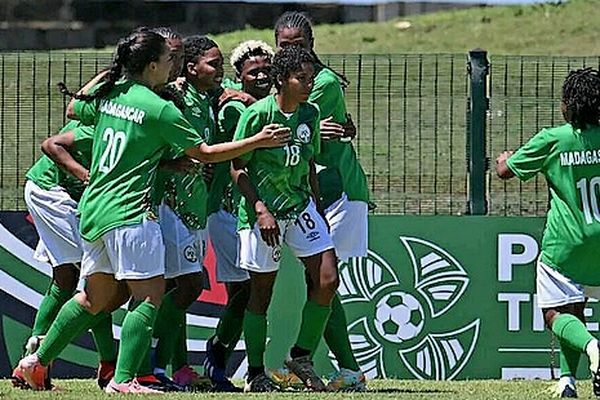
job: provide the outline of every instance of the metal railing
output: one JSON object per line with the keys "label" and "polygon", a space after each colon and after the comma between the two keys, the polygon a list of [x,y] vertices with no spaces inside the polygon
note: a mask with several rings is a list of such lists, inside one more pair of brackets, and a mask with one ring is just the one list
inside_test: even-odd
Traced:
{"label": "metal railing", "polygon": [[[347,106],[359,129],[354,144],[368,179],[373,201],[378,205],[375,213],[426,214],[447,214],[480,213],[473,210],[475,192],[482,191],[487,213],[497,215],[544,215],[547,207],[547,190],[542,176],[526,183],[499,181],[487,168],[486,157],[492,161],[500,151],[517,147],[543,127],[560,124],[561,118],[558,104],[562,82],[569,69],[585,66],[598,66],[600,58],[490,56],[490,66],[480,78],[485,79],[486,85],[471,84],[473,73],[468,54],[393,55],[331,55],[321,57],[324,62],[345,75],[351,83],[346,90]],[[59,130],[65,122],[66,99],[56,89],[56,82],[65,81],[73,89],[82,85],[101,68],[109,64],[111,55],[105,52],[21,52],[0,54],[0,210],[24,210],[23,187],[26,171],[40,155],[40,144],[43,139]],[[476,143],[483,145],[484,156],[472,159]],[[484,51],[480,57],[489,57]]]}

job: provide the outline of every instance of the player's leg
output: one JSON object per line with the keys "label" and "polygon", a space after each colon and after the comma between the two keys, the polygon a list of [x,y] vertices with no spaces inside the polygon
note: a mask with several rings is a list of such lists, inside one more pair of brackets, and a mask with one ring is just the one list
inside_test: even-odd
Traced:
{"label": "player's leg", "polygon": [[210,215],[208,219],[207,227],[216,259],[216,273],[217,281],[226,285],[228,300],[224,311],[219,320],[215,335],[207,341],[207,353],[204,363],[206,373],[212,381],[216,390],[234,391],[234,387],[226,376],[226,370],[227,362],[242,334],[244,316],[250,293],[249,273],[239,267],[237,260],[238,247],[237,218],[223,209]]}
{"label": "player's leg", "polygon": [[156,221],[145,220],[139,224],[120,227],[108,232],[105,236],[108,257],[115,270],[115,279],[126,282],[135,303],[126,316],[122,325],[120,347],[116,365],[115,375],[105,390],[110,393],[121,392],[156,392],[146,388],[139,387],[135,378],[142,361],[141,355],[150,347],[153,329],[158,309],[161,303],[165,285],[164,276],[164,246],[160,227]]}
{"label": "player's leg", "polygon": [[[250,272],[250,293],[243,323],[243,329],[248,359],[248,373],[244,390],[248,392],[263,392],[280,390],[278,386],[274,384],[266,374],[264,364],[264,355],[266,346],[267,330],[267,312],[271,299],[281,255],[281,246],[269,247],[262,238],[259,229],[257,225],[252,229],[239,230],[240,242],[240,267]],[[282,226],[280,222],[280,231],[283,233]]]}
{"label": "player's leg", "polygon": [[[585,302],[584,287],[574,282],[538,260],[536,274],[536,286],[538,305],[543,311],[546,324],[556,336],[562,349],[567,349],[565,355],[565,365],[560,366],[566,370],[576,368],[568,365],[574,362],[574,356],[569,349],[580,354],[584,353],[588,355],[593,376],[597,376],[598,366],[600,359],[600,353],[598,347],[598,342],[590,333],[583,322],[575,313],[575,309],[573,305],[577,304],[577,309],[582,308]],[[594,391],[600,376],[594,380]],[[573,381],[572,390],[576,390]],[[559,384],[566,382],[566,378]]]}
{"label": "player's leg", "polygon": [[[366,257],[368,249],[368,203],[361,201],[350,201],[344,193],[341,198],[325,210],[325,215],[330,229],[330,233],[338,260],[345,261],[353,257]],[[327,386],[327,390],[334,391],[346,390],[361,391],[366,390],[366,379],[360,368],[352,350],[347,330],[347,321],[345,313],[340,297],[336,294],[332,302],[332,310],[324,334],[325,342],[335,357],[339,370],[331,378]]]}
{"label": "player's leg", "polygon": [[333,244],[327,230],[327,226],[323,218],[319,215],[313,202],[310,202],[308,206],[288,228],[285,235],[287,243],[294,253],[304,264],[307,272],[310,276],[311,286],[302,314],[302,319],[297,339],[290,352],[290,358],[285,362],[286,366],[302,380],[308,389],[320,391],[325,390],[325,386],[320,377],[316,374],[312,365],[312,357],[322,337],[331,312],[331,302],[335,295],[339,282],[336,257],[333,248]]}

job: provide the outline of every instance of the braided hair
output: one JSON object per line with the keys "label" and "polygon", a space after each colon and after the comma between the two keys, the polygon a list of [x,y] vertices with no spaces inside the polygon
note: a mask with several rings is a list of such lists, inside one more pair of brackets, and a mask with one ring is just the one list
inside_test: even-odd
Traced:
{"label": "braided hair", "polygon": [[184,66],[191,62],[192,63],[196,63],[199,57],[201,57],[209,50],[215,47],[218,47],[217,43],[208,37],[203,35],[193,35],[185,38],[183,42],[184,48]]}
{"label": "braided hair", "polygon": [[310,51],[316,64],[324,68],[330,69],[342,82],[343,88],[347,87],[350,83],[346,76],[325,65],[318,57],[314,50],[314,37],[312,23],[308,16],[306,14],[296,11],[288,11],[281,15],[275,24],[275,40],[277,44],[279,41],[279,35],[280,31],[287,28],[292,29],[299,29],[302,33],[303,37],[310,43]]}
{"label": "braided hair", "polygon": [[281,82],[284,81],[290,77],[292,73],[302,71],[302,64],[307,63],[314,64],[314,59],[311,53],[302,47],[297,45],[290,45],[279,50],[274,56],[272,65],[275,84],[278,91],[281,87]]}
{"label": "braided hair", "polygon": [[150,30],[162,36],[166,39],[183,39],[181,35],[173,29],[170,27],[166,26],[162,26],[162,27],[151,28]]}
{"label": "braided hair", "polygon": [[120,39],[117,45],[110,69],[105,78],[102,85],[92,94],[77,94],[69,91],[66,85],[61,81],[58,85],[61,93],[82,100],[89,101],[105,97],[114,87],[115,83],[119,80],[122,75],[124,70],[128,73],[133,75],[142,73],[146,66],[151,62],[157,61],[161,55],[165,50],[165,41],[164,37],[146,28],[139,28],[127,37]]}
{"label": "braided hair", "polygon": [[589,126],[596,126],[600,125],[600,75],[599,71],[591,68],[585,68],[570,72],[564,82],[562,89],[563,114],[566,121],[572,125],[575,129],[584,129]]}

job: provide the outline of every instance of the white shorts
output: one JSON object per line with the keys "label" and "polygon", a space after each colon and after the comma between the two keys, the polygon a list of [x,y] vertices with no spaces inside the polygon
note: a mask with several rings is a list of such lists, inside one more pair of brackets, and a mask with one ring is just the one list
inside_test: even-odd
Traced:
{"label": "white shorts", "polygon": [[165,252],[160,225],[155,221],[145,220],[139,224],[118,227],[107,232],[101,237],[93,242],[83,241],[83,255],[81,267],[81,278],[97,273],[113,274],[117,280],[142,280],[164,275],[165,271]]}
{"label": "white shorts", "polygon": [[239,238],[237,232],[237,218],[232,214],[222,209],[217,212],[212,214],[208,218],[207,225],[208,233],[216,258],[216,275],[217,281],[222,283],[233,282],[241,282],[249,279],[249,273],[238,266],[238,256]]}
{"label": "white shorts", "polygon": [[549,266],[538,260],[536,270],[536,281],[537,303],[540,308],[552,308],[585,301],[586,298],[600,299],[600,287],[592,286],[585,286],[577,283],[571,280]]}
{"label": "white shorts", "polygon": [[206,237],[205,230],[196,230],[188,228],[172,209],[168,205],[162,204],[159,207],[159,222],[163,236],[165,248],[165,279],[172,279],[184,275],[201,272],[203,268],[203,263],[206,252]]}
{"label": "white shorts", "polygon": [[330,230],[330,235],[334,244],[336,254],[339,260],[343,262],[347,261],[350,257],[366,257],[368,249],[368,203],[361,201],[350,201],[344,192],[342,197],[328,207],[325,211],[325,216],[328,222]]}
{"label": "white shorts", "polygon": [[[294,220],[284,220],[278,221],[280,233],[280,243],[286,243],[296,257],[301,258],[321,253],[334,247],[325,222],[318,212],[312,199],[306,209]],[[244,229],[239,231],[240,243],[240,267],[253,272],[264,273],[278,271],[281,257],[281,245],[274,247],[270,247],[262,239],[259,227],[256,223],[253,229]]]}
{"label": "white shorts", "polygon": [[24,193],[25,201],[33,220],[40,239],[34,253],[34,258],[43,262],[49,262],[54,267],[66,264],[76,264],[81,262],[82,256],[82,241],[79,231],[79,220],[77,214],[77,204],[63,188],[58,186],[48,190],[43,189],[30,180],[26,181]]}

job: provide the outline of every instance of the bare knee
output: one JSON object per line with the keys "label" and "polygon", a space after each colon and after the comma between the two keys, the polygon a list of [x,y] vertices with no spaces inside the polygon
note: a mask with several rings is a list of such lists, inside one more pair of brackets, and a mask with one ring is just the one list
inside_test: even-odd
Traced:
{"label": "bare knee", "polygon": [[156,307],[160,306],[165,289],[165,280],[162,276],[141,280],[128,280],[127,283],[131,292],[133,299],[140,301],[144,301],[152,303]]}
{"label": "bare knee", "polygon": [[176,279],[177,285],[174,294],[174,301],[181,309],[187,309],[200,295],[203,289],[203,280],[204,282],[203,274],[200,272],[183,276]]}
{"label": "bare knee", "polygon": [[53,280],[56,285],[62,290],[67,291],[74,291],[76,290],[79,278],[79,269],[73,264],[65,264],[60,266],[53,268]]}
{"label": "bare knee", "polygon": [[251,313],[262,315],[266,314],[271,300],[274,282],[275,280],[276,272],[272,273],[267,273],[261,274],[255,273],[251,273],[250,288],[250,293],[247,308]]}

